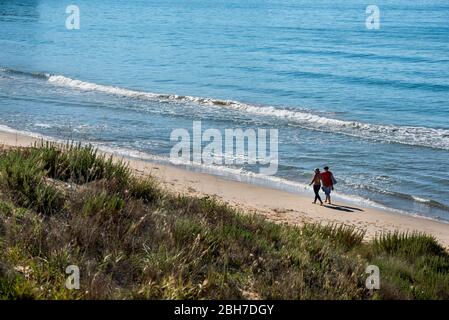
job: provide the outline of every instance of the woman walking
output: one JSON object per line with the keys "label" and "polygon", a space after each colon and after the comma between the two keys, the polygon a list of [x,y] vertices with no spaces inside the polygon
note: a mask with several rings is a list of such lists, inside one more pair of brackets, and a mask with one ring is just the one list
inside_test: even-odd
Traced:
{"label": "woman walking", "polygon": [[320,197],[319,193],[321,186],[321,174],[319,168],[316,168],[314,172],[315,172],[314,176],[310,184],[311,186],[313,183],[313,189],[315,194],[315,198],[313,204],[316,204],[316,201],[319,200],[321,205],[323,205],[323,203]]}

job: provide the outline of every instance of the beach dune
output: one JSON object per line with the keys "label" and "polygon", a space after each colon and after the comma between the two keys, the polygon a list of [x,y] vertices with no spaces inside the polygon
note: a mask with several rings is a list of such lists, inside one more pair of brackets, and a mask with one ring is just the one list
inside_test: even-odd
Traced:
{"label": "beach dune", "polygon": [[[337,202],[333,205],[321,206],[312,204],[314,192],[310,191],[310,197],[304,196],[270,188],[233,181],[207,174],[190,171],[173,166],[134,159],[126,159],[133,170],[139,175],[152,175],[159,179],[165,188],[171,192],[201,196],[211,196],[227,203],[245,212],[261,214],[270,220],[275,222],[299,225],[309,222],[325,224],[333,223],[351,225],[366,231],[366,241],[384,232],[420,232],[432,235],[445,247],[449,249],[449,224],[433,220],[369,208],[365,208],[342,202]],[[0,131],[0,145],[7,147],[19,146],[24,147],[33,145],[41,139],[30,136],[10,132]]]}

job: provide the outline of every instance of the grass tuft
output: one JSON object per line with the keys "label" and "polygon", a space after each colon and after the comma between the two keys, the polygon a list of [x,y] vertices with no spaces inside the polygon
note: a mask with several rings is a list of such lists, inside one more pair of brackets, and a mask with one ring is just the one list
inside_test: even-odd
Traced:
{"label": "grass tuft", "polygon": [[424,255],[430,255],[441,256],[447,254],[444,248],[438,243],[434,237],[424,234],[415,232],[411,233],[404,233],[394,232],[380,235],[373,240],[373,246],[375,251],[398,255],[411,258]]}
{"label": "grass tuft", "polygon": [[361,244],[364,238],[366,232],[353,226],[333,224],[328,225],[324,226],[319,224],[306,224],[303,228],[303,232],[308,236],[315,236],[332,241],[336,245],[341,245],[347,250],[351,249]]}
{"label": "grass tuft", "polygon": [[130,175],[130,170],[124,162],[120,161],[114,162],[112,156],[108,157],[100,153],[91,145],[84,146],[80,144],[68,143],[62,146],[54,143],[46,142],[47,143],[36,144],[33,152],[42,162],[48,176],[55,179],[67,182],[72,182],[78,184],[84,184],[92,181],[104,179],[111,179],[122,185],[129,181]]}
{"label": "grass tuft", "polygon": [[51,214],[59,211],[62,206],[63,200],[59,192],[54,188],[46,183],[44,179],[45,174],[43,162],[28,150],[14,150],[0,156],[0,185],[4,191],[16,205],[32,209],[45,214]]}
{"label": "grass tuft", "polygon": [[156,180],[152,177],[148,177],[144,179],[140,179],[134,178],[130,179],[128,186],[129,195],[136,199],[140,199],[147,203],[154,203],[163,198],[163,192],[160,188]]}

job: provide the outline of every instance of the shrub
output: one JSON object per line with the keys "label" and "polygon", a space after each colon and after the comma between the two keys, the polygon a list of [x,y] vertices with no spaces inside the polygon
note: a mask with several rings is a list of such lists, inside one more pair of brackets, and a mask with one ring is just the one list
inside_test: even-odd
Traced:
{"label": "shrub", "polygon": [[23,207],[30,208],[45,214],[50,214],[58,211],[62,208],[63,201],[62,197],[58,191],[45,183],[43,165],[39,159],[25,150],[14,150],[0,156],[0,184],[15,204]]}
{"label": "shrub", "polygon": [[434,237],[424,234],[415,232],[411,233],[404,233],[394,232],[380,235],[373,240],[373,247],[376,252],[381,253],[385,253],[393,255],[399,255],[408,258],[413,258],[424,255],[434,255],[438,256],[447,254],[444,248],[438,243]]}
{"label": "shrub", "polygon": [[42,162],[45,169],[49,177],[63,181],[72,182],[78,184],[82,184],[97,180],[106,179],[114,179],[119,185],[123,185],[127,183],[130,177],[130,170],[126,164],[122,161],[113,161],[112,156],[108,157],[102,154],[99,154],[97,149],[90,145],[83,146],[79,144],[68,143],[62,146],[52,143],[47,142],[40,145],[36,145],[33,151]]}
{"label": "shrub", "polygon": [[162,191],[159,186],[155,179],[151,177],[144,179],[140,179],[134,178],[130,179],[128,186],[129,195],[134,198],[138,199],[142,199],[145,203],[152,203],[162,198]]}

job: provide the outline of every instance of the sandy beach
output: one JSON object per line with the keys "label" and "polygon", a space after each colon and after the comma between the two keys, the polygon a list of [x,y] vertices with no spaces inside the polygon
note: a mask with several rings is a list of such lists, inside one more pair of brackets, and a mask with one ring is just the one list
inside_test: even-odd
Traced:
{"label": "sandy beach", "polygon": [[[166,189],[172,192],[203,196],[212,196],[246,212],[251,212],[263,215],[268,219],[279,223],[296,224],[300,225],[305,222],[315,222],[324,224],[333,223],[351,225],[366,230],[366,240],[370,239],[377,234],[394,231],[407,232],[417,231],[432,235],[447,248],[449,248],[449,224],[428,219],[405,215],[369,208],[357,207],[351,204],[337,202],[331,206],[321,206],[312,204],[314,191],[310,190],[310,197],[303,196],[279,190],[228,180],[208,174],[194,172],[182,169],[174,166],[132,159],[128,159],[131,168],[139,175],[153,175],[159,179]],[[7,146],[29,146],[41,139],[29,136],[0,131],[0,145]]]}

